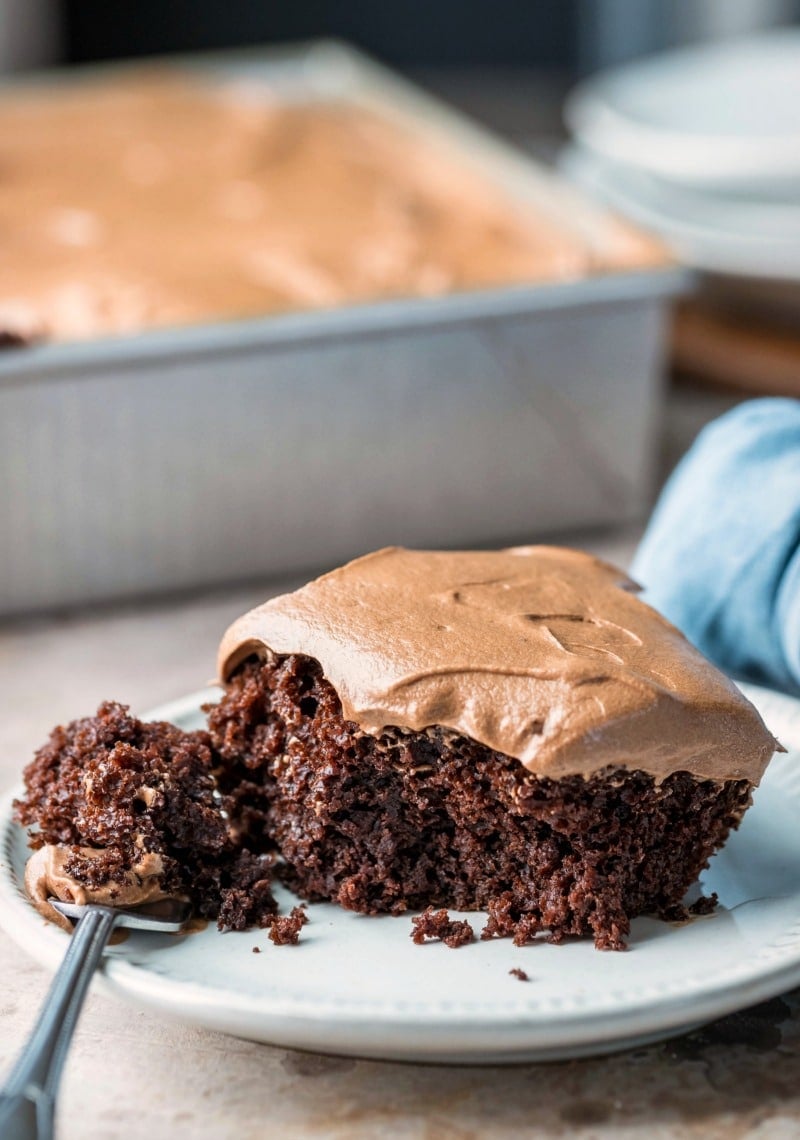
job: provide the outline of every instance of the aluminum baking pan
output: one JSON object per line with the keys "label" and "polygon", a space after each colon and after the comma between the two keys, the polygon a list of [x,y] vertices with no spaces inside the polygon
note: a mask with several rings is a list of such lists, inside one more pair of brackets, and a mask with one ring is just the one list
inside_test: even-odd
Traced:
{"label": "aluminum baking pan", "polygon": [[[301,312],[86,342],[40,345],[0,355],[0,613],[8,614],[212,584],[333,564],[383,543],[450,545],[527,538],[570,526],[624,521],[639,516],[649,500],[656,443],[667,301],[681,285],[681,275],[667,264],[646,271],[609,272],[576,280]],[[517,195],[589,232],[604,216],[536,165],[342,46],[325,45],[272,55],[192,61],[190,66],[264,79],[299,94],[362,99],[439,131],[477,158]]]}

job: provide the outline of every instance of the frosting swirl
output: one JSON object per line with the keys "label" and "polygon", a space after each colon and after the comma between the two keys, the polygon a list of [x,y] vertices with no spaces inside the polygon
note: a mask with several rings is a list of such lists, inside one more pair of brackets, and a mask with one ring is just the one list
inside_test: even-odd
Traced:
{"label": "frosting swirl", "polygon": [[622,571],[584,553],[555,547],[535,546],[496,551],[428,552],[388,548],[356,560],[291,593],[272,599],[241,617],[226,632],[219,651],[219,675],[222,682],[252,653],[304,654],[317,659],[341,699],[344,715],[374,735],[390,724],[418,731],[436,723],[517,759],[531,771],[543,776],[588,775],[611,765],[643,770],[660,779],[679,769],[714,780],[744,779],[757,784],[777,744],[751,703],[666,620],[635,596],[638,588]]}

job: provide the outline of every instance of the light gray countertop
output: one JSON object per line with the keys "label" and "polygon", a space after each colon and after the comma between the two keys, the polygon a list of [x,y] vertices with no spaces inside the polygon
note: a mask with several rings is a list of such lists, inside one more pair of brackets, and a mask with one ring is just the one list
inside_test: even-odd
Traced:
{"label": "light gray countertop", "polygon": [[[545,1065],[467,1068],[406,1065],[317,1056],[263,1046],[175,1024],[105,999],[91,996],[79,1026],[62,1087],[60,1140],[193,1138],[308,1137],[418,1137],[427,1140],[471,1140],[482,1136],[702,1138],[732,1140],[745,1136],[768,1140],[800,1136],[800,993],[795,993],[668,1043],[607,1058]],[[21,623],[0,628],[0,681],[4,700],[0,732],[0,788],[8,787],[55,723],[91,713],[103,698],[128,701],[137,713],[203,685],[211,674],[217,642],[226,624],[243,610],[292,583],[272,584],[199,597]],[[0,1002],[0,1068],[6,1067],[28,1029],[48,981],[44,971],[0,933],[0,971],[6,982]],[[626,562],[633,546],[630,536],[578,542],[618,562]]]}

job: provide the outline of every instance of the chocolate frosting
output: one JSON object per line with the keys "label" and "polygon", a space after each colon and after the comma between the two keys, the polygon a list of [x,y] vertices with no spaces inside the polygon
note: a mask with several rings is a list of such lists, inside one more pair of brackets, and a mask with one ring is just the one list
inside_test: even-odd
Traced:
{"label": "chocolate frosting", "polygon": [[592,273],[662,266],[667,258],[659,245],[624,223],[586,205],[567,207],[563,188],[543,205],[516,198],[483,170],[483,164],[436,135],[360,105],[339,100],[295,102],[264,82],[193,78],[176,67],[130,70],[57,85],[32,84],[5,92],[0,100],[0,336],[9,344],[37,338],[74,340],[176,325],[533,282],[570,280]]}
{"label": "chocolate frosting", "polygon": [[48,899],[53,898],[82,905],[93,903],[114,907],[134,907],[168,897],[160,887],[164,869],[162,858],[158,853],[143,852],[140,858],[126,873],[123,881],[106,882],[91,888],[71,876],[66,869],[71,858],[77,853],[85,860],[103,854],[92,848],[81,847],[74,850],[70,847],[49,844],[37,849],[27,862],[25,872],[25,888],[37,910],[47,919],[71,932],[72,926],[68,919],[50,905]]}
{"label": "chocolate frosting", "polygon": [[778,744],[751,703],[668,622],[636,596],[637,586],[621,571],[584,553],[555,547],[533,546],[498,551],[428,552],[388,548],[356,560],[287,595],[274,598],[238,619],[225,633],[219,652],[219,675],[222,682],[251,654],[304,654],[317,659],[341,699],[344,715],[374,735],[390,724],[416,731],[438,724],[519,760],[528,770],[543,776],[589,775],[611,765],[647,771],[660,780],[678,770],[714,780],[745,779],[756,785]]}

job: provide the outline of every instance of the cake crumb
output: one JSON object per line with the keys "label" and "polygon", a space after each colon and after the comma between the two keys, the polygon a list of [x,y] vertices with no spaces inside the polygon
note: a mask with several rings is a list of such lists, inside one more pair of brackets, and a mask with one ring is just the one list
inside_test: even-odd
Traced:
{"label": "cake crumb", "polygon": [[708,896],[702,896],[689,906],[689,913],[694,916],[705,916],[711,914],[716,908],[718,904],[718,896],[715,891]]}
{"label": "cake crumb", "polygon": [[682,903],[675,904],[662,908],[657,912],[657,916],[664,921],[677,924],[684,924],[690,922],[692,918],[710,915],[716,908],[718,904],[718,897],[715,891],[708,896],[701,896],[692,903],[688,907]]}
{"label": "cake crumb", "polygon": [[451,920],[446,909],[435,910],[429,906],[421,915],[412,918],[412,929],[410,936],[416,945],[421,945],[430,940],[439,940],[451,948],[457,948],[472,942],[475,937],[472,926],[467,921]]}
{"label": "cake crumb", "polygon": [[257,946],[253,946],[252,949],[252,953],[256,954],[260,954],[261,952],[259,947]]}
{"label": "cake crumb", "polygon": [[509,974],[521,981],[526,982],[530,980],[529,976],[523,969],[516,967],[509,970]]}
{"label": "cake crumb", "polygon": [[231,884],[220,891],[220,901],[217,925],[221,932],[246,930],[250,926],[268,927],[279,907],[272,893],[272,879],[274,867],[274,856],[267,854],[255,854],[244,848],[237,857],[231,873]]}
{"label": "cake crumb", "polygon": [[297,945],[299,941],[300,930],[309,920],[305,910],[295,905],[289,915],[277,916],[273,917],[269,929],[269,938],[276,945]]}
{"label": "cake crumb", "polygon": [[533,914],[523,914],[512,892],[508,891],[488,901],[487,910],[487,922],[481,932],[481,940],[485,941],[497,938],[511,937],[515,946],[521,947],[534,940],[538,934],[542,932],[542,923],[540,918]]}

